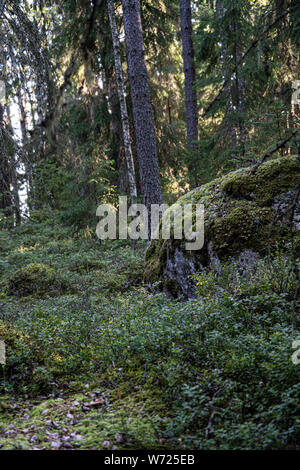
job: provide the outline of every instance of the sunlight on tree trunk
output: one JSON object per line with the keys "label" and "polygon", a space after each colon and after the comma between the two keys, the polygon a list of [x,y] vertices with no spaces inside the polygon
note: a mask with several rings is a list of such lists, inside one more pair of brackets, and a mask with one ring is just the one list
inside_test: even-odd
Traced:
{"label": "sunlight on tree trunk", "polygon": [[123,135],[124,149],[127,166],[128,178],[130,196],[133,202],[137,198],[137,193],[135,173],[134,163],[130,139],[130,134],[129,121],[126,101],[125,88],[122,68],[119,39],[116,22],[113,0],[107,0],[111,31],[112,35],[116,76],[117,86],[120,108],[122,125]]}

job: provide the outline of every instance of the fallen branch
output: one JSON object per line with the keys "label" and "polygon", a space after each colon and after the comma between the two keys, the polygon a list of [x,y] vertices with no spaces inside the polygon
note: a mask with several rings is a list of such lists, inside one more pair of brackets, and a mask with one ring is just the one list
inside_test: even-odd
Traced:
{"label": "fallen branch", "polygon": [[251,174],[254,174],[257,170],[260,165],[265,162],[267,158],[268,158],[277,151],[285,146],[299,131],[299,129],[295,129],[290,136],[283,140],[277,143],[275,147],[269,149],[254,166],[251,172]]}

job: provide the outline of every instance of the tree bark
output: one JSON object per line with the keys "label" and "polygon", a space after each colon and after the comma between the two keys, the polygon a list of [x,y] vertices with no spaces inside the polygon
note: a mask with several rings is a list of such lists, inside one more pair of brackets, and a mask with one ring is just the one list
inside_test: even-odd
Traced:
{"label": "tree bark", "polygon": [[25,84],[26,80],[23,76],[22,70],[18,70],[17,64],[13,54],[11,54],[12,60],[13,72],[15,77],[20,77],[20,83],[18,86],[17,84],[16,93],[19,110],[20,120],[20,125],[22,140],[22,151],[26,176],[26,187],[27,199],[32,203],[34,199],[34,193],[32,173],[32,167],[31,163],[29,159],[27,148],[28,141],[27,124],[27,114],[24,103],[25,99],[26,91],[22,92],[22,86],[25,91]]}
{"label": "tree bark", "polygon": [[[228,50],[228,37],[225,32],[225,29],[223,25],[223,21],[226,10],[225,9],[223,0],[216,0],[216,9],[219,22],[221,26],[221,35],[220,40],[221,50],[220,63],[222,68],[223,80],[226,85],[225,91],[226,95],[226,114],[228,130],[229,144],[232,149],[235,149],[237,144],[237,138],[236,131],[234,123],[233,114],[234,107],[233,100],[233,87],[232,82],[227,78],[231,77],[231,71],[229,65],[230,59],[230,53]],[[230,27],[232,28],[232,24]]]}
{"label": "tree bark", "polygon": [[[131,94],[136,141],[137,152],[139,165],[141,189],[146,207],[147,207],[149,216],[148,223],[151,223],[151,215],[150,208],[151,204],[161,204],[161,189],[154,124],[150,93],[150,89],[144,54],[144,47],[140,8],[140,4],[139,0],[122,0],[125,32],[125,37],[127,49],[128,67],[131,89]],[[148,238],[150,238],[149,233],[148,229]]]}
{"label": "tree bark", "polygon": [[198,134],[198,118],[197,99],[195,85],[195,73],[194,54],[192,22],[191,8],[191,4],[190,0],[180,0],[181,29],[182,43],[182,52],[184,65],[185,85],[186,120],[188,145],[191,150],[197,150]]}
{"label": "tree bark", "polygon": [[[20,206],[19,187],[18,174],[17,169],[18,163],[16,154],[13,154],[10,159],[11,175],[11,185],[12,189],[11,191],[16,225],[19,225],[21,222],[21,211]],[[13,136],[13,129],[12,125],[11,120],[10,108],[8,104],[6,104],[6,108],[7,122],[9,128]]]}
{"label": "tree bark", "polygon": [[8,217],[12,215],[12,205],[11,182],[11,170],[5,142],[4,131],[4,124],[3,120],[4,108],[0,102],[0,209],[4,211],[4,215]]}
{"label": "tree bark", "polygon": [[235,52],[235,59],[236,81],[237,108],[238,114],[238,124],[239,128],[238,141],[241,149],[242,155],[246,155],[248,152],[248,143],[249,137],[247,127],[245,121],[245,107],[246,85],[246,81],[245,77],[242,72],[242,68],[240,64],[240,60],[242,53],[241,46],[241,42],[242,38],[240,33],[241,33],[238,22],[235,26],[236,33]]}
{"label": "tree bark", "polygon": [[[16,225],[20,224],[21,222],[20,199],[19,196],[19,187],[17,167],[17,156],[15,152],[10,155],[8,155],[6,151],[5,138],[3,141],[3,146],[4,158],[6,157],[10,171],[9,170],[10,175],[11,187],[11,200],[13,204],[13,208],[15,217],[15,221]],[[5,92],[5,104],[3,109],[6,113],[7,127],[9,129],[9,133],[13,136],[13,126],[12,128],[10,109],[9,102],[7,94],[7,87]],[[5,83],[7,83],[7,59],[5,53],[2,58],[3,64],[3,75]],[[12,63],[14,64],[15,57],[12,55]],[[2,132],[4,132],[4,123],[2,126]],[[13,68],[14,76],[17,76]],[[6,28],[4,26],[5,32],[7,32]],[[3,139],[3,133],[2,136]]]}
{"label": "tree bark", "polygon": [[[123,192],[129,191],[127,164],[126,164],[123,146],[123,136],[119,101],[115,74],[111,67],[106,66],[104,69],[104,76],[105,78],[104,83],[105,87],[102,92],[107,95],[108,105],[111,115],[112,139],[111,151],[112,153],[112,158],[115,163],[115,166],[119,173],[117,184],[120,190]],[[110,54],[112,51],[108,50]]]}
{"label": "tree bark", "polygon": [[120,107],[123,137],[125,158],[127,165],[129,189],[131,199],[133,200],[137,197],[137,193],[135,173],[134,163],[130,138],[130,131],[128,114],[126,101],[124,81],[122,67],[121,59],[119,38],[118,34],[114,9],[114,4],[113,0],[107,0],[109,17],[113,43],[114,60],[115,64],[117,87]]}

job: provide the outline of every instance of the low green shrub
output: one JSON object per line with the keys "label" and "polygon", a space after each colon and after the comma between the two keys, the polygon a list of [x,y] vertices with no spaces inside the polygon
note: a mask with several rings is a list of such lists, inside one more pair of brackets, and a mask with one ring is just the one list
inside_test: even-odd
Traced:
{"label": "low green shrub", "polygon": [[32,295],[40,296],[64,292],[67,290],[67,283],[58,275],[54,269],[44,264],[38,263],[31,263],[24,267],[16,270],[10,277],[8,280],[8,295],[15,295],[21,297]]}
{"label": "low green shrub", "polygon": [[32,376],[32,372],[34,368],[35,358],[32,353],[32,342],[30,336],[25,331],[18,328],[14,328],[11,324],[0,320],[0,340],[5,342],[6,359],[6,363],[0,367],[0,393],[15,390],[20,386],[22,388],[25,384],[29,382]]}
{"label": "low green shrub", "polygon": [[[123,244],[105,243],[97,245],[91,239],[78,236],[55,242],[49,237],[45,246],[36,233],[37,249],[19,250],[23,236],[15,239],[11,252],[7,254],[4,271],[16,265],[14,261],[18,252],[17,267],[24,260],[36,261],[47,257],[48,267],[36,271],[30,281],[35,284],[44,276],[47,280],[41,292],[51,291],[51,296],[32,294],[28,297],[0,295],[0,333],[7,343],[7,363],[1,371],[0,392],[33,397],[41,395],[85,390],[85,383],[110,395],[112,412],[126,416],[128,408],[151,430],[151,443],[171,449],[299,449],[300,427],[300,366],[292,363],[293,341],[299,338],[299,331],[292,327],[294,290],[296,283],[289,258],[280,257],[263,259],[251,270],[229,263],[218,272],[203,272],[198,277],[200,298],[183,302],[166,299],[162,294],[152,295],[138,283],[143,264],[143,252],[134,252]],[[99,424],[96,410],[95,421],[89,422],[86,430],[80,429],[89,445],[98,446]],[[72,295],[64,295],[56,286],[60,271],[75,288]],[[135,426],[126,432],[132,440],[119,445],[126,447],[141,445],[136,436]],[[102,433],[109,432],[110,414]],[[47,236],[42,227],[42,239]],[[95,431],[89,434],[90,424]],[[7,276],[12,279],[17,271]]]}
{"label": "low green shrub", "polygon": [[[285,254],[278,253],[276,256],[263,258],[258,260],[251,266],[246,266],[235,261],[223,263],[213,269],[205,270],[193,276],[195,283],[197,292],[199,296],[215,296],[225,291],[237,296],[252,295],[263,292],[284,293],[293,298],[297,285],[297,279],[293,267],[293,259]],[[296,262],[300,268],[300,265],[298,258]]]}

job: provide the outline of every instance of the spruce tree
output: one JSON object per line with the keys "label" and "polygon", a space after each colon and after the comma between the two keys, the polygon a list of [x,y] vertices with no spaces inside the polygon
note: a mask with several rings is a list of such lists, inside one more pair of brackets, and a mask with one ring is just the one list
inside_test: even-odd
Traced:
{"label": "spruce tree", "polygon": [[141,18],[140,5],[139,0],[122,0],[128,64],[128,70],[131,88],[131,94],[136,142],[140,174],[140,181],[143,198],[149,214],[149,223],[151,222],[150,209],[151,204],[160,204],[162,199],[155,133],[149,83],[144,53],[144,45]]}

